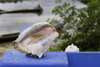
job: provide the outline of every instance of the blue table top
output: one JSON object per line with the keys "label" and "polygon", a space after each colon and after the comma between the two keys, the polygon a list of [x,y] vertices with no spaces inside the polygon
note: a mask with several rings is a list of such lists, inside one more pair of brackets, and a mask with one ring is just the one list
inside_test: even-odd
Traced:
{"label": "blue table top", "polygon": [[12,50],[10,51],[6,51],[2,57],[0,63],[1,66],[4,67],[34,67],[32,66],[37,67],[68,67],[68,61],[66,55],[66,53],[62,52],[47,52],[45,57],[39,58],[35,58],[31,56],[25,56],[25,53],[18,52],[17,50]]}

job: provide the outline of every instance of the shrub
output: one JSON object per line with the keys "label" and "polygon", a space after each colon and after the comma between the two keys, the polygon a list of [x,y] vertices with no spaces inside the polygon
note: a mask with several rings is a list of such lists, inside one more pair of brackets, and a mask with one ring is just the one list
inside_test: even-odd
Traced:
{"label": "shrub", "polygon": [[56,6],[52,11],[53,14],[58,15],[59,15],[60,19],[51,19],[53,20],[48,19],[49,22],[54,25],[58,25],[54,27],[58,28],[57,29],[57,30],[60,34],[59,38],[62,40],[63,40],[58,47],[62,50],[66,50],[64,49],[69,45],[73,43],[74,44],[79,47],[80,50],[83,51],[96,51],[100,50],[100,30],[99,32],[100,28],[100,4],[99,0],[92,0],[86,5],[88,6],[80,9],[78,9],[74,6],[70,6],[70,3],[65,2],[64,4]]}

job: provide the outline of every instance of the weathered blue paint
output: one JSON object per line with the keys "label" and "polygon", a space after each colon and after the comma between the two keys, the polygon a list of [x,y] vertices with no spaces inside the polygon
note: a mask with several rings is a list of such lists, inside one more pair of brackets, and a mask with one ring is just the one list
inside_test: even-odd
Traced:
{"label": "weathered blue paint", "polygon": [[[22,53],[21,53],[15,50],[11,51],[9,51],[5,52],[1,59],[0,60],[0,67],[29,67],[27,66],[31,67],[35,66],[33,67],[100,67],[100,52],[64,52],[66,53],[62,52],[47,52],[45,57],[43,57],[39,59],[40,58],[28,57],[24,55],[26,54]],[[68,61],[67,59],[68,57]]]}
{"label": "weathered blue paint", "polygon": [[47,52],[45,57],[39,58],[35,58],[31,56],[25,56],[25,53],[18,52],[17,50],[12,50],[10,51],[6,51],[2,57],[0,63],[0,67],[68,67],[68,62],[67,58],[66,53],[62,52]]}
{"label": "weathered blue paint", "polygon": [[69,65],[68,63],[69,67],[100,67],[100,52],[66,52],[68,59]]}

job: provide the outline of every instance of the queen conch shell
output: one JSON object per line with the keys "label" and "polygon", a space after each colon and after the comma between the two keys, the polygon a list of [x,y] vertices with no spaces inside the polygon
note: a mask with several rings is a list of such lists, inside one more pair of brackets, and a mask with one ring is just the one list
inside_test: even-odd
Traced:
{"label": "queen conch shell", "polygon": [[30,54],[35,55],[39,57],[40,58],[44,55],[49,48],[53,40],[57,38],[59,34],[57,33],[56,29],[47,22],[42,22],[34,24],[32,26],[28,28],[24,31],[22,33],[14,42],[14,45],[15,49],[16,49],[21,52],[28,54],[32,53]]}

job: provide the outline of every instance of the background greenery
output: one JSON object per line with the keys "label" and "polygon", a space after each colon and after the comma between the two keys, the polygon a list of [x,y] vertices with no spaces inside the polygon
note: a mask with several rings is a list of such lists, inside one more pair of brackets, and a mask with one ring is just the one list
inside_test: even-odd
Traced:
{"label": "background greenery", "polygon": [[[54,50],[60,51],[64,51],[67,46],[72,44],[72,43],[77,46],[80,50],[81,51],[99,51],[100,49],[100,30],[99,32],[100,28],[100,1],[98,0],[86,0],[88,1],[87,5],[88,6],[80,9],[78,9],[74,6],[70,6],[70,3],[65,2],[64,4],[56,6],[52,11],[52,13],[59,16],[61,18],[57,19],[48,19],[47,21],[51,23],[51,24],[55,26],[60,35],[59,38],[62,42],[58,45],[57,45],[55,49],[52,49],[50,48],[51,51],[56,51]],[[57,3],[60,2],[56,0]]]}

